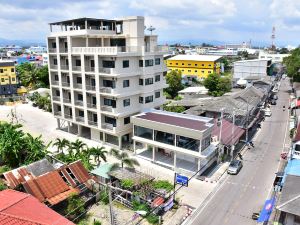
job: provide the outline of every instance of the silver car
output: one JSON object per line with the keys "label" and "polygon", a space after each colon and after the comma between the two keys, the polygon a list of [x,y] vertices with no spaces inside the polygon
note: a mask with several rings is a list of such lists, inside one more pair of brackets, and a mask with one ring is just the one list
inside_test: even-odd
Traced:
{"label": "silver car", "polygon": [[238,174],[238,173],[241,169],[243,165],[242,162],[243,161],[237,160],[233,160],[232,162],[231,160],[229,167],[227,171],[228,174],[234,174],[234,175]]}

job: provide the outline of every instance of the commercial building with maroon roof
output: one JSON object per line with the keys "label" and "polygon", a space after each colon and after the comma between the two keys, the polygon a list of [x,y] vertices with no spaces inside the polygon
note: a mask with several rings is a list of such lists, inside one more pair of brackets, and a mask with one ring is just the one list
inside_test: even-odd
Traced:
{"label": "commercial building with maroon roof", "polygon": [[212,118],[203,117],[178,113],[169,112],[157,110],[152,110],[131,117],[131,120],[134,126],[134,134],[133,138],[134,142],[134,152],[140,156],[150,160],[155,163],[169,167],[175,170],[183,170],[187,172],[191,172],[200,171],[200,174],[204,172],[211,164],[217,160],[217,142],[212,142],[212,131],[214,126],[214,122]]}
{"label": "commercial building with maroon roof", "polygon": [[29,194],[16,191],[8,189],[0,192],[0,224],[14,224],[19,225],[17,224],[28,225],[75,225],[73,223],[54,211],[43,204],[39,202],[39,200]]}

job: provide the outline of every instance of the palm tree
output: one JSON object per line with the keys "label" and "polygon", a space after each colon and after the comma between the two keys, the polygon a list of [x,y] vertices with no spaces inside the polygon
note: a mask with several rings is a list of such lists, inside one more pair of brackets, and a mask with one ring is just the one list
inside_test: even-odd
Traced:
{"label": "palm tree", "polygon": [[118,167],[124,168],[124,164],[125,165],[130,168],[135,168],[133,167],[138,166],[140,165],[136,159],[132,158],[129,157],[128,153],[114,149],[111,149],[110,154],[112,155],[120,161],[120,163],[117,163],[113,164],[112,169],[113,170],[117,168]]}
{"label": "palm tree", "polygon": [[60,152],[63,153],[64,148],[68,146],[69,146],[70,142],[66,139],[65,138],[61,139],[60,138],[56,138],[56,140],[53,144],[53,146],[56,146],[57,148],[57,152],[60,153]]}
{"label": "palm tree", "polygon": [[106,158],[106,154],[108,153],[105,149],[104,147],[93,147],[89,149],[88,150],[88,151],[90,155],[94,156],[94,160],[97,164],[98,167],[100,164],[100,158],[104,161],[106,162],[107,161]]}
{"label": "palm tree", "polygon": [[84,150],[84,149],[87,145],[80,140],[78,139],[74,142],[70,143],[69,148],[69,150],[73,151],[74,149],[75,153],[75,157],[77,157],[80,153],[80,152]]}
{"label": "palm tree", "polygon": [[46,146],[44,144],[42,140],[41,139],[41,135],[37,137],[34,137],[28,133],[27,133],[25,138],[26,148],[27,151],[26,154],[25,162],[27,163],[31,163],[42,159],[49,153],[47,149],[48,147],[51,143]]}
{"label": "palm tree", "polygon": [[37,83],[39,79],[39,70],[35,65],[30,63],[31,64],[26,65],[26,69],[24,69],[20,75],[21,75],[21,79],[22,83],[26,86],[29,86],[33,88],[36,87]]}

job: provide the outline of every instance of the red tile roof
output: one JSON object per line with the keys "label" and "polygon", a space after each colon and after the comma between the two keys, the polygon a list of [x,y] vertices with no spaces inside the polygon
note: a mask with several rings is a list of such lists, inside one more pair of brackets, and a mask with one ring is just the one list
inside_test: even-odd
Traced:
{"label": "red tile roof", "polygon": [[20,225],[73,225],[75,224],[68,220],[38,201],[37,199],[28,194],[23,193],[12,190],[5,190],[0,192],[0,224],[4,224],[13,225],[11,224]]}
{"label": "red tile roof", "polygon": [[209,127],[206,126],[207,123],[206,122],[195,119],[189,118],[185,118],[177,116],[163,114],[159,113],[152,112],[148,112],[138,116],[136,117],[139,118],[155,122],[157,122],[172,125],[185,128],[201,131],[205,130]]}

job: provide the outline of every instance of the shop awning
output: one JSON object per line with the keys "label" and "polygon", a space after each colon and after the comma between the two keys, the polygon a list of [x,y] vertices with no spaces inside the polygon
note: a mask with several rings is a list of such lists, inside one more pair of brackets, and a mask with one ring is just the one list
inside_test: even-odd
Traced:
{"label": "shop awning", "polygon": [[264,222],[268,221],[272,212],[275,202],[275,198],[275,197],[268,200],[266,200],[263,208],[262,211],[261,211],[258,219],[257,222]]}

